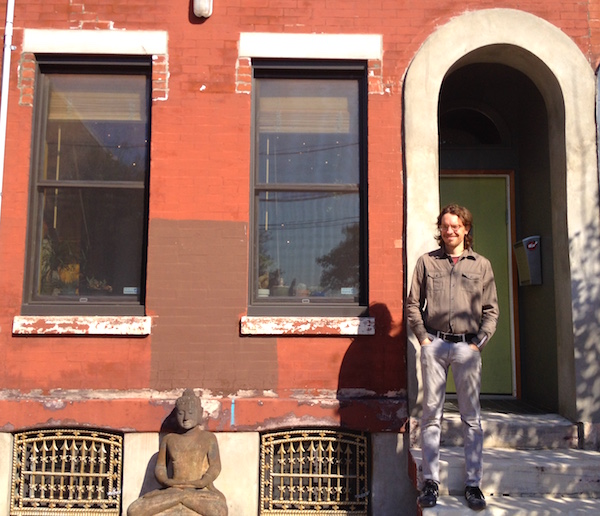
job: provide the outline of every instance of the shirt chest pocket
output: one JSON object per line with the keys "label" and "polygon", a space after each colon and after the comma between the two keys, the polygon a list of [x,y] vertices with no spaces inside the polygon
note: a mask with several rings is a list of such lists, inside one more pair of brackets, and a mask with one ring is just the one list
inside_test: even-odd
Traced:
{"label": "shirt chest pocket", "polygon": [[444,290],[445,275],[440,272],[427,272],[427,288],[428,292],[438,292]]}
{"label": "shirt chest pocket", "polygon": [[465,291],[472,292],[477,292],[481,290],[481,274],[470,272],[463,272],[461,275],[461,283],[462,287]]}

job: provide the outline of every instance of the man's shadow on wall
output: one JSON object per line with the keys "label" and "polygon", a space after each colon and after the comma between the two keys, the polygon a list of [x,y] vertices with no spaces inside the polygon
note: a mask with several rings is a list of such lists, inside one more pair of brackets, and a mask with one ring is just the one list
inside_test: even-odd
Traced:
{"label": "man's shadow on wall", "polygon": [[[354,338],[345,355],[340,368],[337,393],[341,427],[362,430],[376,422],[385,430],[401,430],[406,422],[406,362],[405,337],[401,321],[394,321],[386,304],[374,303],[369,307],[368,316],[375,318],[375,335],[358,336]],[[377,427],[368,429],[376,431]]]}

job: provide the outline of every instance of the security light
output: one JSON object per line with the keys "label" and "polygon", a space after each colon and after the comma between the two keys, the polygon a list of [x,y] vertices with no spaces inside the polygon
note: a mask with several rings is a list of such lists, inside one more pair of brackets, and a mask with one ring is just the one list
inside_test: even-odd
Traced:
{"label": "security light", "polygon": [[207,18],[211,16],[213,9],[213,0],[193,0],[193,11],[195,16]]}

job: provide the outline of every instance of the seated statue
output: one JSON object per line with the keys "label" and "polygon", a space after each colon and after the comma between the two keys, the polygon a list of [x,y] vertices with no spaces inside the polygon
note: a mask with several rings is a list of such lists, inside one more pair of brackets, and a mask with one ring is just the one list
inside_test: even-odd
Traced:
{"label": "seated statue", "polygon": [[[197,514],[203,516],[227,516],[227,506],[225,496],[213,486],[213,481],[220,475],[221,465],[218,444],[215,436],[211,432],[203,430],[199,425],[203,415],[200,400],[191,389],[186,389],[176,403],[176,411],[177,421],[183,432],[168,434],[162,440],[159,451],[155,471],[156,478],[165,488],[152,491],[144,495],[131,504],[127,512],[128,516],[150,516],[163,514],[180,514],[171,510],[177,508],[184,514]],[[168,461],[172,467],[172,478],[168,476]]]}

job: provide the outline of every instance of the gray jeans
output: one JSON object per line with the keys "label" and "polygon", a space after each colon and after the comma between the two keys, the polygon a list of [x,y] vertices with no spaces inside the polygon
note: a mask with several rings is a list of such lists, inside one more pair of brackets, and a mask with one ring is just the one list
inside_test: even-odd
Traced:
{"label": "gray jeans", "polygon": [[423,479],[431,479],[440,483],[439,466],[441,426],[446,387],[448,368],[452,367],[456,387],[459,409],[463,426],[466,479],[466,486],[480,486],[483,466],[482,462],[483,436],[480,416],[481,352],[472,349],[466,342],[452,343],[430,335],[431,343],[421,347],[421,364],[423,383],[423,412],[421,422],[421,445],[423,457],[422,467]]}

